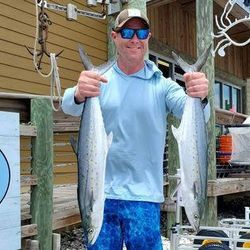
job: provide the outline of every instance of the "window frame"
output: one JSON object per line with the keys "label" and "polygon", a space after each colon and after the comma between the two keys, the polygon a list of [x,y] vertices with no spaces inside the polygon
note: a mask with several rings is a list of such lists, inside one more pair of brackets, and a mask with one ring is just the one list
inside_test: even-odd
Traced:
{"label": "window frame", "polygon": [[[223,97],[224,99],[223,87],[224,85],[229,86],[230,90],[229,89],[230,101],[231,106],[233,102],[233,89],[235,89],[239,91],[239,103],[237,103],[236,112],[237,112],[241,113],[243,109],[242,90],[243,91],[241,86],[238,86],[234,84],[216,77],[215,80],[215,84],[218,83],[220,84],[220,107],[218,108],[226,110],[228,109],[223,108]],[[214,94],[216,94],[215,91]],[[218,107],[217,105],[216,107]]]}

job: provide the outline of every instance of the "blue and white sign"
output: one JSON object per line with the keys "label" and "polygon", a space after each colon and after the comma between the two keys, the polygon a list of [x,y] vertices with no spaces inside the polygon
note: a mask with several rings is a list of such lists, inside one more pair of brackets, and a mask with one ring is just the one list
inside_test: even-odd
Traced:
{"label": "blue and white sign", "polygon": [[4,112],[0,112],[0,249],[4,249],[13,250],[21,249],[21,237],[20,194],[20,134],[19,129],[20,125],[19,120],[19,113]]}
{"label": "blue and white sign", "polygon": [[5,156],[1,150],[0,151],[0,185],[0,205],[1,203],[5,197],[9,188],[10,180],[10,169],[9,164],[6,157]]}

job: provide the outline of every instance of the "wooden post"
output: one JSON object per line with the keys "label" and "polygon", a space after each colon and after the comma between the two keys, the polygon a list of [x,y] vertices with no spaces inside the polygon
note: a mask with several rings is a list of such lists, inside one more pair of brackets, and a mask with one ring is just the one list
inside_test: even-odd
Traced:
{"label": "wooden post", "polygon": [[144,0],[129,0],[126,6],[126,8],[135,8],[139,9],[145,14],[147,13],[146,8],[146,2],[148,1]]}
{"label": "wooden post", "polygon": [[61,248],[61,234],[55,233],[53,233],[53,250],[60,250]]}
{"label": "wooden post", "polygon": [[[210,55],[204,67],[203,66],[203,71],[206,75],[210,82],[208,99],[210,104],[211,110],[210,120],[207,125],[208,137],[208,179],[212,180],[216,179],[216,155],[215,132],[215,112],[213,95],[214,75],[214,60],[211,54]],[[196,27],[197,53],[198,57],[212,42],[212,38],[211,34],[213,30],[213,0],[200,0],[196,2]],[[217,201],[216,197],[208,197],[207,201],[203,219],[202,224],[209,226],[217,225]]]}
{"label": "wooden post", "polygon": [[27,250],[39,250],[39,242],[37,240],[33,240],[29,239],[27,241],[26,239],[26,244],[24,249]]}
{"label": "wooden post", "polygon": [[38,179],[36,186],[32,186],[31,193],[31,206],[32,223],[37,224],[38,235],[37,236],[40,246],[40,250],[52,250],[52,226],[53,220],[52,216],[53,212],[53,115],[50,101],[41,98],[31,99],[31,121],[37,128],[37,136],[32,139],[32,174],[36,175]]}

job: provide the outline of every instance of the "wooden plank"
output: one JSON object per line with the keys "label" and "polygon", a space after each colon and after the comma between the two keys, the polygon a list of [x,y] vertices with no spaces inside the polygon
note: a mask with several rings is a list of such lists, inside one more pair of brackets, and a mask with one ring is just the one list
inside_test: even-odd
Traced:
{"label": "wooden plank", "polygon": [[30,186],[37,185],[37,176],[33,175],[21,175],[21,186]]}
{"label": "wooden plank", "polygon": [[54,120],[54,126],[53,128],[54,132],[75,132],[79,131],[80,117],[76,117],[64,114],[63,111],[58,111],[60,112],[54,112],[53,116]]}
{"label": "wooden plank", "polygon": [[150,0],[152,1],[147,1],[147,7],[158,7],[164,5],[169,4],[176,1],[177,0]]}
{"label": "wooden plank", "polygon": [[25,225],[21,227],[21,237],[24,238],[37,235],[38,231],[37,230],[37,225],[35,224],[31,224],[29,225]]}
{"label": "wooden plank", "polygon": [[53,245],[52,249],[55,250],[60,250],[61,248],[61,235],[57,233],[53,233]]}
{"label": "wooden plank", "polygon": [[53,122],[52,115],[52,108],[49,100],[39,99],[31,99],[31,122],[37,126],[37,136],[32,139],[32,155],[33,159],[32,164],[32,174],[37,175],[38,181],[38,185],[32,186],[31,201],[31,207],[32,223],[37,225],[38,233],[38,237],[40,244],[40,249],[43,250],[51,249],[52,243],[52,225],[53,203],[53,133],[52,126]]}
{"label": "wooden plank", "polygon": [[[97,39],[90,38],[89,36],[82,34],[78,32],[74,32],[68,29],[66,31],[63,26],[62,26],[55,31],[50,29],[49,33],[48,48],[50,43],[57,45],[58,50],[61,48],[67,48],[69,49],[76,48],[80,41],[89,47],[88,51],[86,48],[89,54],[90,49],[92,51],[91,56],[97,57],[97,55],[104,56],[107,54],[107,50],[106,43]],[[28,46],[32,46],[33,48],[34,39],[31,35],[35,34],[35,27],[30,26],[30,24],[26,24],[17,20],[12,19],[5,16],[3,16],[7,14],[0,11],[0,16],[1,28],[5,28],[5,31],[11,32],[11,31],[28,36],[29,38],[29,42]],[[69,33],[69,37],[64,35]],[[61,44],[59,48],[59,43]]]}
{"label": "wooden plank", "polygon": [[37,131],[36,126],[31,125],[27,124],[21,124],[20,127],[20,135],[23,136],[31,136],[35,137],[37,135]]}
{"label": "wooden plank", "polygon": [[63,122],[59,123],[55,123],[53,129],[54,132],[78,132],[79,130],[79,123],[70,122],[72,123],[70,123]]}
{"label": "wooden plank", "polygon": [[27,250],[39,250],[39,242],[38,240],[34,240],[28,239],[26,240],[25,241],[25,245],[24,249]]}
{"label": "wooden plank", "polygon": [[211,197],[215,197],[223,195],[233,194],[250,191],[250,179],[248,178],[221,178],[223,179],[212,180],[208,181],[208,196]]}
{"label": "wooden plank", "polygon": [[247,115],[235,112],[233,112],[217,108],[215,109],[216,113],[216,117],[215,122],[218,124],[224,125],[235,124],[242,124],[248,116]]}
{"label": "wooden plank", "polygon": [[[15,62],[15,65],[22,69],[30,71],[34,71],[37,74],[34,70],[34,67],[32,63],[32,59],[31,55],[29,58],[23,58],[19,56],[0,51],[0,64],[11,66],[13,66],[13,62]],[[68,70],[66,67],[68,66],[60,64],[65,67],[62,69],[64,70],[60,71],[60,77],[63,79],[69,79],[73,81],[74,80],[77,78],[78,78],[79,72],[81,71],[82,67],[80,63],[79,63],[78,67],[78,71],[76,70]],[[41,80],[45,80],[40,76],[39,76]]]}
{"label": "wooden plank", "polygon": [[26,213],[22,213],[21,216],[21,221],[30,220],[32,218],[31,213],[30,215],[27,211]]}
{"label": "wooden plank", "polygon": [[229,173],[228,177],[231,178],[246,178],[250,179],[250,172],[242,172],[240,173]]}
{"label": "wooden plank", "polygon": [[80,214],[74,214],[74,215],[67,217],[58,219],[54,221],[53,226],[53,230],[64,228],[72,225],[76,225],[80,223],[81,221]]}
{"label": "wooden plank", "polygon": [[[90,37],[93,37],[93,33],[98,35],[98,39],[105,41],[106,39],[105,24],[105,20],[94,20],[89,18],[85,18],[85,22],[80,18],[75,22],[69,22],[66,18],[66,13],[59,12],[50,10],[45,10],[48,14],[50,19],[53,23],[78,32],[85,34],[90,34]],[[33,1],[24,1],[18,6],[14,0],[8,0],[8,2],[1,0],[0,3],[3,2],[2,11],[5,15],[14,19],[17,19],[25,23],[35,26],[35,5]],[[91,26],[90,22],[91,22],[95,25]]]}

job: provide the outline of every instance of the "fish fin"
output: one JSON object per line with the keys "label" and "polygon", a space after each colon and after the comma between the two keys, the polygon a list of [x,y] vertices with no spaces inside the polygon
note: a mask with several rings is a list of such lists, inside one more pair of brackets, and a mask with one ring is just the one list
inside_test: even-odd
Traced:
{"label": "fish fin", "polygon": [[101,75],[105,73],[107,71],[113,66],[116,61],[116,57],[114,57],[105,63],[98,66],[95,66],[95,70],[99,72],[100,74]]}
{"label": "fish fin", "polygon": [[113,134],[111,131],[107,137],[108,145],[108,147],[109,149],[112,143],[113,138]]}
{"label": "fish fin", "polygon": [[176,198],[175,198],[177,195],[178,191],[180,187],[180,183],[179,182],[171,194],[170,197],[171,200],[176,200]]}
{"label": "fish fin", "polygon": [[201,69],[204,65],[205,64],[210,53],[211,52],[212,44],[210,44],[210,45],[201,55],[193,65],[190,65],[174,52],[172,52],[172,55],[177,64],[186,72],[197,72],[201,70]]}
{"label": "fish fin", "polygon": [[204,51],[203,52],[199,57],[193,66],[194,71],[200,71],[201,69],[204,65],[205,64],[210,53],[211,52],[212,44],[210,44],[210,46]]}
{"label": "fish fin", "polygon": [[193,70],[191,70],[192,65],[191,65],[186,62],[179,56],[174,52],[172,50],[172,55],[175,61],[185,72],[189,72]]}
{"label": "fish fin", "polygon": [[80,58],[83,65],[86,70],[93,70],[94,68],[94,66],[91,61],[89,57],[81,45],[79,45],[79,50],[78,48],[79,52]]}
{"label": "fish fin", "polygon": [[79,52],[80,58],[85,69],[88,70],[92,70],[96,71],[101,75],[105,73],[107,71],[113,66],[116,61],[116,57],[114,57],[107,62],[98,66],[94,66],[91,61],[89,57],[81,45],[79,45]]}
{"label": "fish fin", "polygon": [[180,131],[179,133],[180,130],[172,125],[171,128],[172,128],[172,132],[177,142],[181,141],[180,140]]}
{"label": "fish fin", "polygon": [[73,136],[72,134],[70,137],[70,142],[73,150],[76,155],[78,154],[77,143],[77,141]]}

